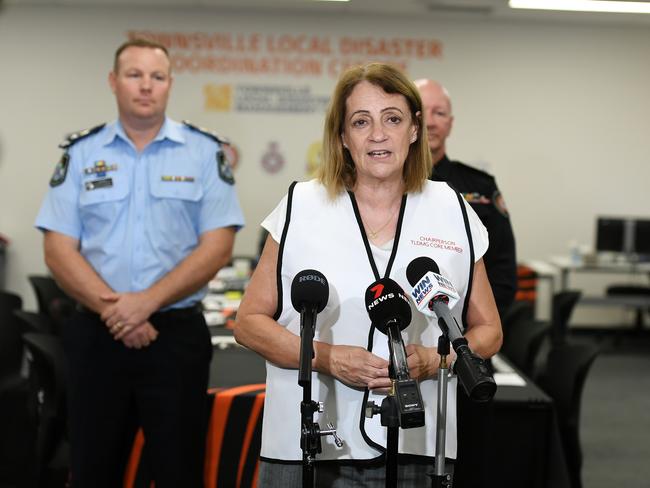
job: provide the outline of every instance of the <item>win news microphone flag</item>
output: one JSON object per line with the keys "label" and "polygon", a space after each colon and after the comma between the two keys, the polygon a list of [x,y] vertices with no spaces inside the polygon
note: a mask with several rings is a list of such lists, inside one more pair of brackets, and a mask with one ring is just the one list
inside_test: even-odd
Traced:
{"label": "win news microphone flag", "polygon": [[453,348],[457,355],[455,370],[467,394],[473,401],[480,402],[490,401],[496,391],[496,384],[483,359],[476,355],[471,351],[459,325],[450,311],[458,302],[460,297],[452,282],[441,274],[438,266],[432,258],[422,256],[410,262],[406,272],[408,281],[414,287],[411,296],[417,309],[427,316],[436,318],[442,331],[446,333]]}

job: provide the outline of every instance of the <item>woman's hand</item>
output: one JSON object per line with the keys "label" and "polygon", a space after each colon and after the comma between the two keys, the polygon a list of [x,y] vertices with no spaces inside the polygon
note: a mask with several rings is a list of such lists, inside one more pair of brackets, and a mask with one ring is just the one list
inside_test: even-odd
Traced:
{"label": "woman's hand", "polygon": [[439,366],[440,358],[436,347],[427,347],[420,345],[410,344],[405,347],[407,355],[407,362],[411,378],[416,379],[420,381],[426,379],[432,378],[437,372]]}
{"label": "woman's hand", "polygon": [[355,346],[337,345],[332,345],[329,354],[329,371],[331,375],[349,386],[358,388],[381,389],[388,388],[391,384],[388,374],[388,361],[375,355],[363,348]]}

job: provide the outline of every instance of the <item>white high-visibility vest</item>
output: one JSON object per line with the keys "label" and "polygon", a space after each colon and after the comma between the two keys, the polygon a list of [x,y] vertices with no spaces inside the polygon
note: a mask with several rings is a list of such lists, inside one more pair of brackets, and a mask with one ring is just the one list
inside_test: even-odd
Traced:
{"label": "white high-visibility vest", "polygon": [[[409,194],[400,214],[401,227],[389,250],[369,245],[379,276],[375,274],[367,250],[361,221],[352,196],[345,192],[334,200],[329,199],[323,186],[313,180],[292,185],[287,195],[262,224],[280,245],[278,261],[279,282],[277,322],[295,334],[300,336],[300,317],[291,304],[290,292],[293,276],[305,269],[315,269],[324,274],[329,283],[329,302],[317,318],[314,340],[339,345],[353,345],[369,349],[376,355],[388,359],[387,337],[373,328],[365,308],[364,295],[367,287],[379,278],[385,277],[387,263],[391,268],[387,277],[395,280],[409,296],[412,290],[406,277],[406,267],[416,257],[428,256],[435,260],[442,274],[452,281],[461,297],[452,312],[460,325],[473,263],[482,257],[488,246],[487,232],[474,212],[446,183],[428,181],[421,193]],[[315,415],[314,419],[324,430],[328,422],[333,422],[345,445],[338,449],[330,436],[322,437],[322,453],[317,455],[318,460],[372,459],[381,455],[380,446],[386,447],[386,427],[381,426],[379,414],[370,419],[364,416],[364,390],[352,388],[330,376],[312,372],[312,399],[324,403],[324,413]],[[301,461],[300,437],[302,388],[298,384],[298,370],[278,367],[267,361],[267,385],[263,425],[261,456],[269,460]],[[419,383],[426,412],[424,427],[399,430],[399,453],[435,456],[436,432],[437,380],[429,379]],[[412,306],[413,321],[402,332],[404,343],[437,346],[440,329],[433,319],[425,317]],[[456,379],[452,378],[448,390],[446,453],[447,458],[456,458]],[[384,397],[370,392],[366,398],[380,405]],[[474,248],[471,254],[469,229]]]}

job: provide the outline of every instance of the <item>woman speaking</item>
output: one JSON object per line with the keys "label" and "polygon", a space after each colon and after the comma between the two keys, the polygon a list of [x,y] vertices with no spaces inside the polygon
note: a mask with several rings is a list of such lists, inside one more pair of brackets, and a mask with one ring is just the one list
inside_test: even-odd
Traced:
{"label": "woman speaking", "polygon": [[[321,425],[333,422],[344,445],[338,448],[331,437],[322,437],[322,453],[317,456],[315,472],[316,487],[384,487],[385,472],[383,454],[386,443],[386,428],[381,426],[379,416],[365,418],[365,396],[379,404],[390,386],[387,339],[372,326],[363,300],[366,287],[381,278],[392,278],[407,292],[411,291],[405,270],[412,260],[424,255],[433,259],[461,296],[451,314],[466,327],[465,335],[473,352],[486,359],[498,351],[502,338],[500,322],[482,258],[488,246],[487,232],[471,208],[447,183],[427,181],[432,165],[421,113],[421,102],[417,89],[400,70],[387,64],[373,63],[346,70],[338,81],[325,119],[323,161],[317,180],[293,184],[281,202],[262,224],[269,232],[261,258],[238,311],[235,339],[267,359],[267,383],[259,478],[260,487],[301,487],[300,406],[302,392],[297,383],[300,343],[300,315],[292,306],[290,293],[293,277],[306,267],[322,272],[329,282],[329,301],[318,317],[314,340],[312,398],[325,404],[318,421]],[[399,431],[399,486],[427,486],[435,455],[436,431],[436,375],[440,359],[435,347],[441,332],[436,322],[413,310],[413,320],[402,333],[411,377],[418,379],[425,408],[425,426]],[[446,454],[452,460],[456,453],[455,399],[456,385],[453,378],[448,389]]]}

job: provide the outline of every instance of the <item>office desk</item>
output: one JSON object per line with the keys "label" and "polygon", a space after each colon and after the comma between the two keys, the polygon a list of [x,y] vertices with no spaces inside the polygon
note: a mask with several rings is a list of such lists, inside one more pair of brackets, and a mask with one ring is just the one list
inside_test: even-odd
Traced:
{"label": "office desk", "polygon": [[[488,453],[491,463],[494,467],[495,479],[499,481],[498,487],[527,488],[571,488],[552,399],[504,358],[499,358],[501,363],[525,382],[524,386],[514,386],[499,384],[494,400],[495,411],[493,425],[494,449]],[[497,369],[497,359],[493,363]]]}
{"label": "office desk", "polygon": [[550,259],[549,263],[557,267],[560,271],[560,290],[566,290],[568,287],[569,274],[574,273],[583,273],[616,274],[637,275],[644,274],[650,277],[650,262],[607,262],[585,263],[574,264],[567,256],[557,256]]}

